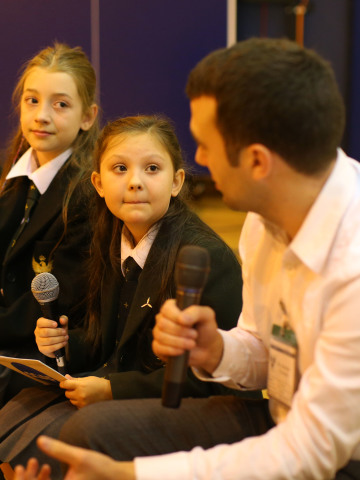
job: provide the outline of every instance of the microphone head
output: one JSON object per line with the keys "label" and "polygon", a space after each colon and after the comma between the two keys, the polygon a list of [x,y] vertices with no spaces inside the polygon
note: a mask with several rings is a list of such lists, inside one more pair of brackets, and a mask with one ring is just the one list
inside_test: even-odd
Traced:
{"label": "microphone head", "polygon": [[208,252],[205,248],[193,245],[186,245],[181,248],[177,258],[175,269],[175,281],[178,288],[192,289],[199,290],[204,288],[210,269],[210,260]]}
{"label": "microphone head", "polygon": [[59,294],[59,284],[55,276],[47,272],[42,273],[34,277],[31,284],[31,290],[36,300],[40,303],[45,303],[53,301],[57,299]]}

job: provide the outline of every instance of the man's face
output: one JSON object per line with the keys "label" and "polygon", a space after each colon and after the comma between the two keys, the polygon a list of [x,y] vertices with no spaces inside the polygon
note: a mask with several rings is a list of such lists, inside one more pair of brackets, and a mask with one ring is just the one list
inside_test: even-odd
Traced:
{"label": "man's face", "polygon": [[246,192],[241,165],[242,161],[239,155],[239,166],[231,166],[228,159],[223,138],[216,125],[217,103],[213,97],[206,96],[202,96],[192,100],[190,103],[191,114],[190,129],[197,144],[195,159],[198,164],[208,168],[217,189],[222,193],[224,202],[232,209],[246,211],[247,207],[243,200]]}

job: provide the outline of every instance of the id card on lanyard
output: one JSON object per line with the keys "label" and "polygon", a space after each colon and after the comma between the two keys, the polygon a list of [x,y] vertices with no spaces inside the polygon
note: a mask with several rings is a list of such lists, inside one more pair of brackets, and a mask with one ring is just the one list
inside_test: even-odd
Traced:
{"label": "id card on lanyard", "polygon": [[299,379],[297,364],[298,348],[295,332],[290,327],[286,310],[282,301],[280,301],[280,307],[282,311],[281,325],[273,324],[270,345],[269,359],[268,378],[267,388],[269,397],[279,402],[289,408],[291,404],[293,396],[297,388]]}

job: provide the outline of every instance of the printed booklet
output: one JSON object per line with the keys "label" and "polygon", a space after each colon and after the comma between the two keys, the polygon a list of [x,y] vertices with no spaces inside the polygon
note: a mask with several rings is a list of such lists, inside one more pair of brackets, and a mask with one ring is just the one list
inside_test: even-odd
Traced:
{"label": "printed booklet", "polygon": [[18,358],[14,357],[0,356],[0,364],[1,364],[19,373],[35,380],[45,385],[58,385],[58,383],[66,378],[61,374],[54,369],[48,366],[39,360]]}

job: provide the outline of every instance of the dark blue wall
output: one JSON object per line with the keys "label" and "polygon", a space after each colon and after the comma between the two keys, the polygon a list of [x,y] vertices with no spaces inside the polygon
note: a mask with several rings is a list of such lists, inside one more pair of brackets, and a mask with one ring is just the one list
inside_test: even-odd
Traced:
{"label": "dark blue wall", "polygon": [[[189,162],[193,164],[194,144],[189,132],[189,107],[184,91],[187,75],[196,62],[207,53],[226,44],[226,0],[182,0],[178,2],[166,0],[100,0],[100,97],[104,120],[130,114],[163,112],[175,122],[178,135]],[[10,98],[19,66],[41,48],[55,40],[64,41],[72,46],[81,45],[91,57],[90,0],[0,0],[0,57],[2,67],[0,71],[0,99],[3,114],[0,119],[0,149],[4,148],[5,142],[10,132],[9,115],[11,111]]]}
{"label": "dark blue wall", "polygon": [[[357,118],[360,114],[360,106],[354,107],[354,101],[356,94],[354,87],[354,81],[356,73],[360,75],[360,60],[359,43],[359,27],[359,13],[355,16],[353,11],[355,6],[359,12],[359,0],[310,0],[309,9],[305,16],[304,29],[304,45],[309,48],[313,48],[332,64],[339,86],[347,107],[347,125],[344,137],[343,146],[349,154],[360,159],[360,147],[359,136],[354,134],[358,124]],[[279,3],[251,2],[244,0],[238,0],[238,39],[242,40],[251,36],[287,37],[295,40],[295,16],[292,8]],[[300,2],[288,1],[288,5]]]}
{"label": "dark blue wall", "polygon": [[183,0],[178,2],[166,0],[147,0],[126,2],[126,6],[120,7],[123,2],[116,0],[108,0],[101,4],[100,26],[101,44],[101,87],[102,93],[101,102],[107,117],[140,113],[154,113],[163,112],[176,122],[176,128],[180,141],[189,161],[193,164],[194,150],[194,143],[189,133],[189,104],[184,92],[187,76],[192,67],[206,54],[212,50],[226,45],[226,2],[217,0]]}
{"label": "dark blue wall", "polygon": [[[189,108],[184,89],[188,73],[197,61],[212,50],[226,45],[226,0],[131,0],[100,0],[100,96],[104,121],[124,114],[163,112],[174,120],[180,140],[190,162],[193,163],[194,145],[188,130]],[[37,51],[55,40],[66,42],[72,46],[81,45],[91,58],[91,0],[0,0],[0,102],[2,109],[0,120],[0,150],[4,148],[14,122],[11,116],[11,94],[20,65]],[[360,2],[356,0],[312,0],[313,7],[305,17],[305,45],[314,48],[332,63],[348,109],[348,124],[344,141],[344,146],[348,153],[360,159],[360,137],[358,130],[360,123],[360,28]],[[242,0],[238,0],[238,38],[242,39],[251,36],[292,36],[294,32],[294,17],[279,4],[251,3]]]}
{"label": "dark blue wall", "polygon": [[90,17],[89,0],[62,0],[57,1],[35,0],[0,0],[0,91],[0,102],[2,113],[0,117],[0,150],[4,149],[10,133],[17,123],[17,118],[12,115],[11,95],[18,77],[19,69],[25,61],[33,56],[36,52],[57,40],[74,46],[80,44],[89,56],[90,54]]}
{"label": "dark blue wall", "polygon": [[349,116],[348,152],[355,158],[360,159],[360,3],[358,0],[354,0],[353,4],[351,26],[352,24],[350,75],[349,96],[348,107],[349,105]]}

